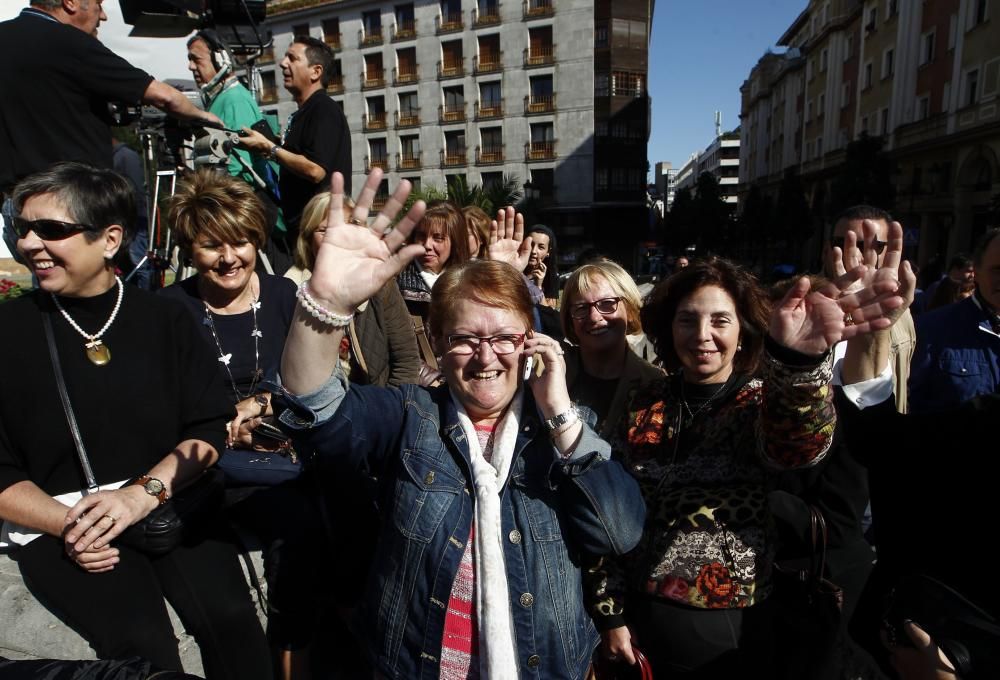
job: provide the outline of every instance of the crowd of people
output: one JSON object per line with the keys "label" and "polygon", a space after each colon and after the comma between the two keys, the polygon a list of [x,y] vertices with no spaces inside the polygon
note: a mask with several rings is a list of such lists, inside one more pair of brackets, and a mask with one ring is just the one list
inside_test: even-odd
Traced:
{"label": "crowd of people", "polygon": [[[923,292],[903,254],[903,227],[876,206],[851,207],[834,224],[821,276],[798,276],[767,288],[739,262],[688,253],[644,296],[625,267],[601,256],[577,263],[559,248],[556,232],[504,205],[493,215],[448,201],[411,202],[405,179],[374,215],[383,172],[375,168],[351,200],[350,140],[341,110],[323,93],[332,70],[328,46],[308,37],[295,38],[280,66],[299,109],[281,136],[267,128],[217,34],[202,30],[188,42],[188,60],[206,110],[102,48],[94,35],[103,16],[100,0],[34,0],[19,18],[0,24],[0,53],[25,40],[58,40],[93,63],[39,64],[15,74],[0,58],[0,84],[60,70],[69,98],[47,123],[0,111],[1,174],[5,238],[31,270],[36,290],[0,307],[0,350],[11,356],[0,401],[0,541],[35,594],[107,659],[143,658],[147,670],[183,671],[165,600],[199,644],[206,677],[307,679],[335,672],[380,678],[605,678],[642,662],[659,678],[986,678],[1000,672],[1000,602],[979,562],[990,541],[984,525],[996,466],[982,447],[1000,410],[1000,230],[990,230]],[[229,166],[184,173],[163,212],[194,275],[154,292],[122,283],[122,264],[146,211],[136,207],[137,185],[113,171],[110,129],[96,116],[74,145],[57,148],[4,134],[13,124],[57,129],[68,105],[88,108],[110,96],[156,104],[177,115],[245,131]],[[265,555],[264,627],[238,559],[254,547]],[[172,511],[174,542],[156,548],[156,521]],[[350,672],[324,652],[331,644],[355,653]],[[115,74],[109,90],[93,85],[96,69]]]}

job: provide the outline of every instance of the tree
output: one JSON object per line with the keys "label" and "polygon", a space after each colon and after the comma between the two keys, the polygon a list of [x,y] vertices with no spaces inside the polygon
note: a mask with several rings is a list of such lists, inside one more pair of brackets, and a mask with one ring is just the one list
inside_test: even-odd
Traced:
{"label": "tree", "polygon": [[881,136],[871,137],[862,132],[861,138],[847,144],[845,160],[838,173],[833,180],[830,207],[831,214],[836,215],[850,207],[862,204],[872,205],[889,211],[894,207],[895,195],[895,187],[892,180],[893,163],[883,149],[885,141]]}
{"label": "tree", "polygon": [[778,240],[784,241],[786,248],[785,252],[777,255],[786,262],[797,258],[797,253],[801,252],[803,244],[812,234],[814,226],[811,212],[800,177],[795,172],[787,172],[781,182],[772,220],[775,235]]}
{"label": "tree", "polygon": [[666,244],[673,250],[679,250],[694,244],[695,240],[694,228],[695,214],[694,201],[691,190],[685,187],[675,192],[673,204],[666,221]]}
{"label": "tree", "polygon": [[699,247],[708,250],[717,251],[724,246],[727,234],[732,208],[723,198],[720,184],[717,178],[708,172],[702,172],[696,180],[696,194],[694,200],[694,215],[697,227],[697,239]]}
{"label": "tree", "polygon": [[460,208],[474,205],[479,207],[492,217],[501,208],[510,205],[521,207],[522,195],[519,178],[514,175],[504,175],[500,182],[491,183],[485,186],[477,185],[470,185],[464,175],[455,175],[448,178],[447,188],[443,189],[430,185],[411,192],[404,207],[407,211],[417,199],[421,199],[428,203],[439,200],[449,200]]}

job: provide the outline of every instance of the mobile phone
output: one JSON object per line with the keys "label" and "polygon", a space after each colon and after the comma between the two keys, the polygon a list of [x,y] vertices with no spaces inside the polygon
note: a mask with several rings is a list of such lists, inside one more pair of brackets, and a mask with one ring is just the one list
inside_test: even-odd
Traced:
{"label": "mobile phone", "polygon": [[525,382],[530,378],[534,367],[534,357],[525,357],[525,362],[524,369],[522,377]]}

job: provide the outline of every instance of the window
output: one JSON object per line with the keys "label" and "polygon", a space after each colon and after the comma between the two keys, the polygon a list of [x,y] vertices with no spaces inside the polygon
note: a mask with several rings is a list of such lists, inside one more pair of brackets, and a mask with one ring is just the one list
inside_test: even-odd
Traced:
{"label": "window", "polygon": [[384,96],[366,97],[367,111],[370,117],[380,116],[384,117],[385,109]]}
{"label": "window", "polygon": [[828,49],[824,48],[820,54],[820,62],[819,69],[821,73],[826,72],[828,63]]}
{"label": "window", "polygon": [[372,163],[385,163],[387,159],[387,151],[386,140],[383,138],[372,138],[368,140],[369,148],[369,155]]}
{"label": "window", "polygon": [[822,136],[818,136],[816,140],[816,153],[817,157],[822,156],[823,152],[823,140]]}
{"label": "window", "polygon": [[894,73],[894,48],[887,48],[884,52],[882,62],[881,78],[884,79],[891,77]]}
{"label": "window", "polygon": [[419,135],[408,135],[400,137],[401,152],[402,160],[411,162],[420,160],[420,144]]}
{"label": "window", "polygon": [[814,76],[813,73],[813,60],[808,58],[806,65],[806,77],[807,81],[812,81]]}
{"label": "window", "polygon": [[949,26],[948,49],[953,50],[955,46],[957,37],[957,14],[951,14],[949,20]]}
{"label": "window", "polygon": [[898,14],[898,0],[886,0],[886,21]]}
{"label": "window", "polygon": [[501,127],[480,128],[481,147],[484,153],[491,154],[502,152],[503,144],[502,131]]}
{"label": "window", "polygon": [[866,115],[861,118],[860,129],[861,134],[869,134],[869,117]]}
{"label": "window", "polygon": [[554,54],[552,26],[542,26],[529,29],[529,45],[527,57],[527,64],[532,65],[552,63]]}
{"label": "window", "polygon": [[395,20],[397,25],[397,30],[412,30],[415,22],[414,5],[410,3],[395,6],[394,11]]}
{"label": "window", "polygon": [[643,21],[614,18],[611,21],[611,46],[614,48],[622,48],[643,49],[647,46],[646,33],[646,23]]}
{"label": "window", "polygon": [[480,94],[480,105],[484,108],[492,108],[501,106],[502,90],[500,81],[494,82],[483,82],[479,84]]}
{"label": "window", "polygon": [[884,135],[888,135],[890,131],[889,128],[889,108],[883,108],[880,113],[880,134]]}
{"label": "window", "polygon": [[550,123],[542,123],[540,124],[533,124],[530,126],[531,140],[533,143],[538,142],[554,142],[554,126]]}
{"label": "window", "polygon": [[820,93],[817,98],[817,118],[823,118],[825,111],[825,93]]}
{"label": "window", "polygon": [[964,106],[970,106],[975,104],[978,100],[979,76],[979,69],[974,69],[966,72],[966,82],[965,93],[963,98]]}
{"label": "window", "polygon": [[988,0],[973,0],[967,17],[966,30],[970,30],[986,22],[989,18],[988,11]]}
{"label": "window", "polygon": [[606,74],[595,74],[595,97],[605,97],[609,96],[610,90],[610,77]]}
{"label": "window", "polygon": [[451,110],[460,109],[464,107],[464,89],[461,85],[457,87],[451,87],[443,89],[444,100],[446,109]]}
{"label": "window", "polygon": [[845,44],[844,56],[843,61],[845,62],[851,59],[853,55],[853,36],[849,35],[846,37]]}
{"label": "window", "polygon": [[412,192],[420,192],[422,184],[421,183],[421,179],[418,175],[417,177],[408,177],[404,178],[410,182],[412,188]]}
{"label": "window", "polygon": [[935,32],[931,31],[922,35],[920,43],[920,59],[919,64],[922,65],[932,62],[934,60],[935,42]]}
{"label": "window", "polygon": [[849,105],[850,101],[850,90],[851,82],[844,82],[841,87],[841,91],[840,108],[845,108]]}
{"label": "window", "polygon": [[462,156],[464,161],[464,156],[466,152],[465,132],[461,130],[445,132],[445,152],[448,157],[458,156]]}
{"label": "window", "polygon": [[362,22],[364,34],[366,37],[373,36],[381,36],[381,14],[377,9],[375,11],[367,11],[362,13]]}
{"label": "window", "polygon": [[462,40],[453,40],[455,41],[444,42],[441,44],[442,54],[442,74],[447,75],[460,75],[463,71],[463,65]]}
{"label": "window", "polygon": [[813,99],[807,99],[805,105],[805,123],[811,121],[813,114]]}
{"label": "window", "polygon": [[877,6],[873,6],[868,13],[868,20],[865,26],[865,31],[874,31],[876,27],[878,15],[878,10]]}
{"label": "window", "polygon": [[870,88],[872,84],[873,68],[873,64],[869,61],[864,65],[863,74],[862,85],[862,89],[866,89]]}
{"label": "window", "polygon": [[502,184],[503,178],[503,172],[483,172],[481,175],[481,185],[484,189]]}
{"label": "window", "polygon": [[492,34],[478,37],[478,62],[480,70],[492,70],[500,68],[501,59],[500,38],[499,34]]}
{"label": "window", "polygon": [[606,22],[600,22],[595,25],[595,48],[601,49],[608,47],[608,26]]}
{"label": "window", "polygon": [[341,38],[339,22],[339,18],[333,18],[329,19],[323,19],[322,24],[323,38],[326,43],[335,47],[339,47]]}
{"label": "window", "polygon": [[930,114],[930,98],[928,94],[917,98],[916,107],[916,120],[922,120],[928,118]]}
{"label": "window", "polygon": [[310,34],[310,28],[308,23],[303,24],[299,24],[292,27],[292,32],[294,37],[301,37],[299,36],[308,37]]}
{"label": "window", "polygon": [[401,82],[410,82],[417,79],[417,69],[416,48],[411,47],[397,50],[397,80]]}
{"label": "window", "polygon": [[418,96],[417,92],[409,92],[398,94],[399,108],[399,116],[408,118],[420,115],[419,114]]}
{"label": "window", "polygon": [[543,75],[529,78],[529,85],[532,98],[551,98],[553,94],[553,79],[552,75]]}
{"label": "window", "polygon": [[611,96],[625,96],[638,97],[644,95],[642,74],[620,71],[611,74]]}

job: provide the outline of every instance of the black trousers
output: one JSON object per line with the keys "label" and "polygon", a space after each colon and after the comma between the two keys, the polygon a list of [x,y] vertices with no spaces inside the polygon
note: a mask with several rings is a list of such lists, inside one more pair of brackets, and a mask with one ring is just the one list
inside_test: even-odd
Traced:
{"label": "black trousers", "polygon": [[234,546],[210,537],[196,544],[180,546],[167,555],[153,558],[120,545],[120,561],[111,572],[96,574],[86,573],[65,555],[63,541],[46,535],[17,550],[13,555],[28,586],[38,599],[89,641],[100,659],[120,659],[138,655],[164,670],[182,671],[177,643],[163,599],[167,598],[199,645],[206,675],[209,680],[271,680],[272,669],[268,645],[254,608]]}

